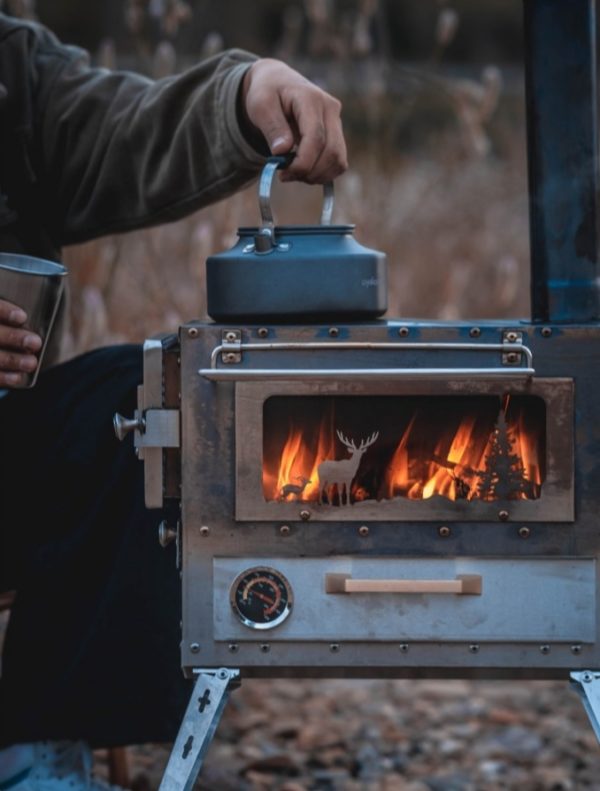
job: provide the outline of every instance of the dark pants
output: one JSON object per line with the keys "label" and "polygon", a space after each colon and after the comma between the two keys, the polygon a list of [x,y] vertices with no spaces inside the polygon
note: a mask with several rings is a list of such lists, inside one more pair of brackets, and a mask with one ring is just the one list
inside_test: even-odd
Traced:
{"label": "dark pants", "polygon": [[14,392],[0,400],[0,590],[18,590],[6,637],[0,685],[0,745],[48,739],[85,739],[97,746],[173,740],[190,693],[181,673],[179,660],[180,584],[173,545],[164,551],[157,542],[157,528],[162,512],[145,510],[143,499],[143,464],[135,458],[130,435],[122,444],[115,439],[111,419],[116,410],[130,417],[135,407],[136,387],[142,380],[141,349],[134,345],[97,350],[44,373],[33,390]]}

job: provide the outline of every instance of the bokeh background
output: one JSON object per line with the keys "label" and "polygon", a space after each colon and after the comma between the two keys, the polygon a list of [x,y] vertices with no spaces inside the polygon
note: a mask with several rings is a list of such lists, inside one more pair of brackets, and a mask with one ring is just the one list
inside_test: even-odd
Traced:
{"label": "bokeh background", "polygon": [[[335,221],[355,223],[359,241],[387,252],[390,279],[389,316],[451,320],[529,315],[529,253],[524,112],[522,7],[518,0],[224,0],[0,0],[3,11],[41,20],[66,41],[88,48],[96,65],[139,70],[159,79],[225,47],[237,47],[284,59],[343,100],[351,168],[336,184]],[[205,791],[428,791],[564,791],[600,788],[600,751],[580,703],[564,682],[246,680],[229,702],[198,784]],[[137,341],[205,315],[204,260],[234,243],[238,226],[258,223],[256,188],[252,188],[172,225],[96,241],[65,250],[74,288],[70,355],[108,342]],[[320,214],[320,188],[278,184],[272,203],[281,223],[314,223]],[[169,750],[167,746],[148,745],[130,750],[136,790],[156,788]]]}

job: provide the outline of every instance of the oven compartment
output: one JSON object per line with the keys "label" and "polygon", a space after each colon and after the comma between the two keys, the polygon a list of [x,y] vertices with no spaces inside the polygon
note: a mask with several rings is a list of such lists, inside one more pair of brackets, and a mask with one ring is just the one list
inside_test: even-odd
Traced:
{"label": "oven compartment", "polygon": [[[279,557],[214,557],[213,562],[214,585],[213,606],[214,639],[218,641],[327,642],[361,641],[371,644],[378,643],[422,641],[426,642],[593,643],[596,638],[596,560],[592,558],[465,558],[431,559],[338,556],[301,558]],[[273,628],[258,632],[241,622],[230,602],[231,586],[241,573],[252,568],[274,568],[289,581],[292,601],[289,617]],[[327,593],[327,575],[349,575],[353,580],[406,582],[412,588],[415,582],[443,583],[442,588],[464,576],[481,579],[481,592],[438,593]]]}

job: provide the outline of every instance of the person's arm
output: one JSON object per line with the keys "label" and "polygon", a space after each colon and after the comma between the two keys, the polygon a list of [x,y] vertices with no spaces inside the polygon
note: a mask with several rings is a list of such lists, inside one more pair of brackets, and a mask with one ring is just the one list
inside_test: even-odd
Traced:
{"label": "person's arm", "polygon": [[234,50],[218,55],[177,76],[153,81],[132,73],[90,68],[83,52],[63,47],[51,37],[39,50],[42,76],[37,122],[42,182],[47,192],[54,227],[60,229],[61,244],[177,219],[207,204],[227,196],[254,179],[267,153],[285,153],[297,145],[297,155],[286,177],[318,182],[336,177],[346,168],[346,152],[341,127],[339,102],[278,60],[258,60],[248,53]]}
{"label": "person's arm", "polygon": [[[212,58],[180,75],[156,81],[132,73],[90,68],[86,52],[62,44],[42,26],[18,23],[1,35],[14,37],[13,47],[22,84],[14,92],[30,109],[31,124],[27,124],[28,178],[32,178],[33,201],[23,201],[41,208],[35,215],[58,246],[177,219],[244,186],[255,177],[269,152],[280,155],[296,147],[298,153],[283,179],[300,179],[315,183],[335,178],[346,168],[346,150],[341,126],[339,102],[281,62],[234,50]],[[33,368],[42,340],[19,329],[25,319],[9,318],[14,307],[6,304],[0,307],[0,387],[15,386]]]}

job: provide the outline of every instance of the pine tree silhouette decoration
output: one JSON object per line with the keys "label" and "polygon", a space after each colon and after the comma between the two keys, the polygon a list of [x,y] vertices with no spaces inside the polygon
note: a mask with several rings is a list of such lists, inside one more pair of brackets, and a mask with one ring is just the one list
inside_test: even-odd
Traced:
{"label": "pine tree silhouette decoration", "polygon": [[520,456],[514,450],[515,441],[510,434],[504,410],[501,408],[492,434],[489,451],[485,458],[485,470],[477,474],[480,479],[477,489],[478,497],[484,501],[499,500],[504,501],[530,497],[531,484],[528,478]]}

